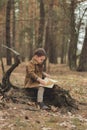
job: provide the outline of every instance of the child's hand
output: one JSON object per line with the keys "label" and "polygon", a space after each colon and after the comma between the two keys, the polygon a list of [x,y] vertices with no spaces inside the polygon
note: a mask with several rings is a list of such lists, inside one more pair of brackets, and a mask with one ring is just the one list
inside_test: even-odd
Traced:
{"label": "child's hand", "polygon": [[37,81],[41,82],[39,83],[45,86],[47,84],[46,81],[42,80],[44,79],[38,78]]}
{"label": "child's hand", "polygon": [[47,74],[46,76],[47,78],[51,78],[51,75]]}

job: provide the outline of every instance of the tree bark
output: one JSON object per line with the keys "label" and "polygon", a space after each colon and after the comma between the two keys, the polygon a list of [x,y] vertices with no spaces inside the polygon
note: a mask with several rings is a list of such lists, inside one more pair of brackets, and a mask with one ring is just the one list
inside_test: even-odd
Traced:
{"label": "tree bark", "polygon": [[46,34],[46,38],[45,45],[46,51],[48,47],[48,51],[49,61],[51,63],[55,63],[56,65],[57,61],[57,51],[56,36],[56,31],[54,30],[56,30],[55,26],[56,22],[55,15],[54,17],[55,13],[53,9],[54,2],[51,0],[49,5],[48,18],[48,22],[47,20],[48,24],[47,22]]}
{"label": "tree bark", "polygon": [[86,31],[85,36],[83,46],[81,54],[79,63],[79,67],[78,67],[77,71],[87,71],[87,28],[86,26],[85,33]]}
{"label": "tree bark", "polygon": [[71,18],[70,24],[71,28],[70,37],[69,49],[68,56],[69,66],[71,70],[75,70],[76,68],[76,58],[77,44],[77,35],[75,27],[76,27],[75,24],[75,13],[74,15],[75,9],[75,1],[73,0],[71,0],[70,13],[70,20]]}
{"label": "tree bark", "polygon": [[16,32],[15,27],[16,23],[15,22],[16,19],[15,14],[15,0],[13,0],[12,3],[13,15],[13,23],[12,34],[13,38],[12,39],[12,45],[15,50],[15,30]]}
{"label": "tree bark", "polygon": [[[10,30],[10,19],[11,5],[11,1],[13,0],[8,0],[7,4],[6,13],[6,45],[9,47],[11,47],[11,43]],[[12,64],[11,53],[7,48],[6,60],[7,58],[7,65],[11,65]]]}
{"label": "tree bark", "polygon": [[43,37],[44,31],[45,21],[45,17],[44,4],[44,0],[40,0],[40,18],[39,29],[38,40],[37,47],[43,47],[42,42],[43,44]]}
{"label": "tree bark", "polygon": [[62,38],[62,42],[61,49],[61,64],[64,64],[64,60],[65,52],[65,36],[63,34]]}

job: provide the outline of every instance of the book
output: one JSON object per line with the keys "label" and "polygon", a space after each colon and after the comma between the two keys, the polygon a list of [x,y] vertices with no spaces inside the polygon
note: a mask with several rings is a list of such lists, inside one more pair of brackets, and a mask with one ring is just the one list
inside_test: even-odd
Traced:
{"label": "book", "polygon": [[[53,79],[47,78],[44,79],[44,80],[46,83],[47,84],[43,87],[52,88],[53,88],[54,84],[58,82],[58,81]],[[40,85],[41,85],[41,84],[40,83]]]}

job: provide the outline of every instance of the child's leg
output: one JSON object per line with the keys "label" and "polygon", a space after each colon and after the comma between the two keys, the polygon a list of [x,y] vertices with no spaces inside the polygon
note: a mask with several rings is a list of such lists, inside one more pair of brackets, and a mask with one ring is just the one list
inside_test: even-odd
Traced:
{"label": "child's leg", "polygon": [[43,87],[39,87],[38,90],[37,95],[37,99],[38,105],[39,105],[41,109],[46,110],[50,108],[44,104],[43,100],[44,92],[45,88]]}
{"label": "child's leg", "polygon": [[44,89],[44,87],[40,87],[38,88],[37,97],[37,102],[43,102]]}

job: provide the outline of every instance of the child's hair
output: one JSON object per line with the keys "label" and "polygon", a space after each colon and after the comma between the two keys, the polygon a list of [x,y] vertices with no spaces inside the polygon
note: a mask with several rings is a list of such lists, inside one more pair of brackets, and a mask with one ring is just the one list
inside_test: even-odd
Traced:
{"label": "child's hair", "polygon": [[39,48],[35,50],[34,55],[37,55],[38,57],[42,56],[46,56],[46,53],[44,49],[43,48]]}

